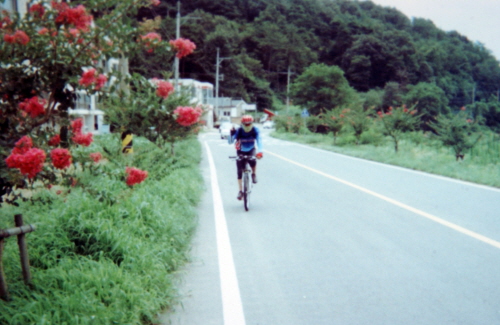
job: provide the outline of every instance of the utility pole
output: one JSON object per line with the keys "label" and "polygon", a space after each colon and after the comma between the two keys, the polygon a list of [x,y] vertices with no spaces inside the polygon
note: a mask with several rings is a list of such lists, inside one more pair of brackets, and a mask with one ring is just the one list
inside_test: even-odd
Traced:
{"label": "utility pole", "polygon": [[287,88],[286,105],[286,110],[287,114],[289,110],[289,106],[290,98],[289,100],[290,82],[291,74],[295,74],[292,72],[291,73],[290,65],[288,65],[288,69],[287,72],[276,72],[279,74],[287,74]]}
{"label": "utility pole", "polygon": [[289,96],[290,80],[290,73],[291,75],[290,69],[290,65],[288,66],[287,79],[287,90],[286,107],[286,112],[288,115],[289,107]]}
{"label": "utility pole", "polygon": [[[179,59],[176,55],[175,58],[175,62],[174,60],[175,69],[174,73],[175,83],[174,88],[177,93],[179,89]],[[176,39],[180,39],[180,22],[181,18],[180,11],[180,0],[178,0],[177,3],[177,7],[176,26]]]}
{"label": "utility pole", "polygon": [[215,107],[215,111],[218,117],[220,118],[218,101],[219,95],[219,78],[220,80],[219,73],[220,63],[225,59],[230,59],[230,57],[220,57],[220,51],[219,47],[217,47],[216,66],[216,88]]}

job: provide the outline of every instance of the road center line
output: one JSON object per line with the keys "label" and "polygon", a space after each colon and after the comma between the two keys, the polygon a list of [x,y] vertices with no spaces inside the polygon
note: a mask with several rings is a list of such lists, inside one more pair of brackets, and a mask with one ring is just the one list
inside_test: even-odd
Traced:
{"label": "road center line", "polygon": [[279,155],[268,151],[269,150],[263,150],[267,153],[278,158],[313,172],[325,177],[336,181],[371,195],[397,206],[419,215],[470,237],[479,240],[496,248],[500,248],[500,242],[494,240],[450,222],[410,206],[360,186],[336,177],[312,168]]}
{"label": "road center line", "polygon": [[223,311],[224,325],[245,325],[245,319],[233,257],[227,225],[221,196],[217,178],[217,173],[211,152],[207,142],[205,142],[210,170],[211,185],[214,208],[217,248],[218,254],[219,270]]}

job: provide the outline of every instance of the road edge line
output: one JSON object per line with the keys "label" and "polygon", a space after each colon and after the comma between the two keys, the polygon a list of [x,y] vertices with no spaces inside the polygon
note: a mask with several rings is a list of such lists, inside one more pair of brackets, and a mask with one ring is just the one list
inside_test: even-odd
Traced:
{"label": "road edge line", "polygon": [[212,154],[207,142],[205,140],[205,144],[210,170],[210,174],[215,223],[219,270],[222,301],[224,325],[245,325],[245,320],[242,302],[232,252],[222,199],[218,182],[216,169]]}

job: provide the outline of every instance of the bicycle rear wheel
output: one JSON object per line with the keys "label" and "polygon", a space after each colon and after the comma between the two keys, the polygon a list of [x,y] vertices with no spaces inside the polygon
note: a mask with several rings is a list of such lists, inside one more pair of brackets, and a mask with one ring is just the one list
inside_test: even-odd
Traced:
{"label": "bicycle rear wheel", "polygon": [[243,177],[243,192],[244,206],[246,211],[249,211],[250,203],[250,178],[249,173],[245,173]]}

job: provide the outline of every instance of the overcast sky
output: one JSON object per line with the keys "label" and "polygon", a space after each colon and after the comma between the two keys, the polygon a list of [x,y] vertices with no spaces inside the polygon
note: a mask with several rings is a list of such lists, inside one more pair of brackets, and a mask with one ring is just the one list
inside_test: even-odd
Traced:
{"label": "overcast sky", "polygon": [[470,41],[475,42],[479,41],[500,61],[500,0],[370,0],[379,5],[396,8],[410,18],[413,17],[423,18],[432,20],[437,27],[445,31],[450,31],[454,30],[467,37]]}

